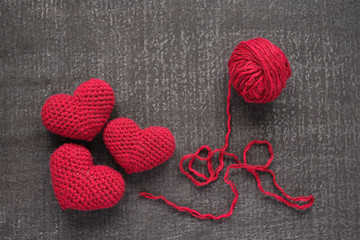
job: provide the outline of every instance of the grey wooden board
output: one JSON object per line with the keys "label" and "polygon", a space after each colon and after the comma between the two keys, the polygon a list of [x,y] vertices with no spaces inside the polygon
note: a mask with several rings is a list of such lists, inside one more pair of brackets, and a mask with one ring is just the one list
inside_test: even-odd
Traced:
{"label": "grey wooden board", "polygon": [[[1,151],[0,176],[1,181],[0,216],[1,238],[12,239],[225,239],[360,239],[359,186],[360,181],[359,146],[360,93],[359,38],[359,1],[257,1],[250,0],[228,1],[85,1],[57,0],[21,1],[0,0]],[[125,197],[114,207],[106,210],[87,212],[61,210],[54,195],[50,179],[49,159],[53,151],[68,140],[49,133],[42,124],[40,114],[42,105],[49,96],[59,93],[71,94],[78,85],[94,76],[110,83],[116,93],[116,105],[110,118],[129,117],[144,128],[152,125],[167,126],[174,134],[177,144],[175,154],[168,162],[150,171],[129,176],[124,174],[126,189]],[[248,104],[233,91],[231,111],[233,115],[230,151],[240,156],[247,143],[254,139],[268,139],[273,145],[276,157],[270,168],[275,171],[279,184],[292,196],[313,194],[316,199],[314,206],[306,211],[296,211],[260,193],[252,175],[244,171],[232,171],[231,177],[241,193],[233,217],[219,221],[199,220],[186,213],[180,213],[159,201],[151,201],[139,197],[137,193],[144,191],[164,195],[179,204],[194,208],[203,213],[221,214],[227,211],[233,198],[230,188],[222,181],[223,173],[217,182],[203,188],[195,187],[177,168],[182,155],[194,152],[204,143],[216,149],[222,146],[226,129],[227,60],[238,42],[256,37],[267,38],[281,48],[288,57],[293,73],[280,97],[274,102],[262,105]],[[104,164],[124,173],[115,163],[103,144],[101,134],[92,142],[85,144],[93,155],[95,164]],[[258,147],[249,153],[249,160],[255,164],[264,163],[268,156],[264,147]],[[261,174],[265,189],[274,192],[269,175]]]}

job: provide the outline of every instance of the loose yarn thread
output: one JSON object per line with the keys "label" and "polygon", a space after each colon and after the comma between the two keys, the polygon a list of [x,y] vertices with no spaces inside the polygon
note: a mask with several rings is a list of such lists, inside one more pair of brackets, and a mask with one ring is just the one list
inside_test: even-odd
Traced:
{"label": "loose yarn thread", "polygon": [[[234,153],[226,152],[229,144],[229,138],[231,131],[231,118],[230,109],[231,85],[235,88],[239,95],[243,96],[246,101],[257,103],[264,103],[269,102],[278,97],[285,86],[286,81],[291,75],[291,70],[287,59],[284,53],[276,46],[266,39],[257,38],[248,41],[242,42],[237,46],[231,56],[228,64],[230,79],[228,84],[227,107],[227,132],[225,138],[225,142],[222,148],[213,150],[207,145],[201,146],[195,153],[186,155],[181,160],[179,166],[181,172],[197,186],[205,186],[216,180],[224,167],[224,155],[233,158],[236,163],[228,166],[223,180],[231,187],[234,197],[228,212],[217,216],[210,214],[203,214],[193,209],[175,204],[167,199],[163,196],[155,196],[149,193],[143,192],[138,195],[154,200],[161,199],[166,203],[179,211],[191,213],[189,214],[200,219],[221,219],[231,216],[238,200],[239,194],[235,185],[229,178],[229,173],[231,169],[239,169],[243,168],[254,175],[259,189],[264,194],[275,198],[276,200],[284,203],[290,207],[301,210],[307,209],[313,205],[315,198],[311,195],[307,196],[291,197],[280,187],[276,181],[275,173],[268,168],[273,160],[274,154],[271,144],[267,141],[253,140],[246,146],[243,155],[243,164]],[[255,144],[263,144],[267,145],[270,157],[265,165],[251,165],[247,163],[246,152]],[[278,195],[264,190],[258,172],[262,172],[271,173],[274,186],[281,192],[284,197]],[[199,172],[193,168],[195,160],[203,161],[207,162],[209,177]],[[219,152],[219,164],[214,170],[213,161],[213,155]],[[183,164],[189,159],[188,171],[184,170]],[[204,151],[207,151],[207,156],[202,158],[199,154]],[[190,172],[202,180],[203,181],[196,180],[190,173]],[[305,204],[298,204],[305,201]]]}

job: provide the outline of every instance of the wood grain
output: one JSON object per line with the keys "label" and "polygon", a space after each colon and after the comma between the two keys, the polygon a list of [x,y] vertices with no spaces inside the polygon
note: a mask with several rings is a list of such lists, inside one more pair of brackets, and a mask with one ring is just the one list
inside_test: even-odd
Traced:
{"label": "wood grain", "polygon": [[[360,117],[359,18],[360,5],[358,1],[255,1],[251,0],[221,1],[82,1],[59,0],[20,1],[0,0],[0,77],[1,81],[0,132],[1,159],[0,166],[0,218],[1,238],[10,239],[257,239],[360,239],[360,174],[359,121]],[[71,94],[78,85],[92,77],[100,78],[112,84],[116,95],[116,104],[111,118],[124,116],[135,120],[142,128],[154,125],[169,127],[177,141],[176,153],[167,163],[148,172],[124,176],[127,183],[125,197],[114,208],[95,212],[62,211],[54,195],[50,181],[49,158],[53,151],[68,140],[49,133],[42,124],[40,114],[42,105],[49,96],[59,93]],[[233,91],[231,111],[233,115],[230,150],[240,156],[245,145],[252,139],[268,139],[273,145],[276,157],[270,168],[276,172],[279,183],[291,196],[313,194],[316,199],[314,206],[305,212],[295,211],[259,193],[252,175],[244,171],[232,172],[231,177],[240,191],[239,202],[232,217],[222,221],[202,221],[174,210],[162,203],[143,199],[137,195],[141,191],[162,194],[182,205],[188,206],[205,213],[221,214],[229,208],[233,195],[221,177],[216,183],[204,188],[195,187],[178,171],[178,162],[183,155],[194,152],[204,143],[215,149],[222,146],[226,129],[226,115],[227,61],[234,47],[241,41],[256,37],[267,38],[282,49],[288,57],[293,73],[284,91],[276,101],[263,105],[247,104]],[[108,165],[124,173],[115,163],[106,149],[100,134],[93,142],[85,144],[94,156],[95,163]],[[249,161],[260,164],[268,158],[265,150],[260,147],[255,151],[249,151]],[[273,190],[269,176],[262,174],[266,189]]]}

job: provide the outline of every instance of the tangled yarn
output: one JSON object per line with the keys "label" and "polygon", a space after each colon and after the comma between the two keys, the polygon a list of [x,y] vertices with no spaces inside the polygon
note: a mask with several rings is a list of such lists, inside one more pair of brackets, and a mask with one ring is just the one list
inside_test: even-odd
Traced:
{"label": "tangled yarn", "polygon": [[75,90],[73,96],[62,94],[55,95],[48,98],[43,106],[41,114],[43,123],[48,130],[61,136],[75,139],[91,141],[101,130],[107,121],[115,103],[115,98],[113,90],[109,84],[99,79],[91,79],[83,83]]}
{"label": "tangled yarn", "polygon": [[[229,144],[229,138],[231,131],[231,118],[230,109],[231,85],[237,90],[238,94],[244,97],[247,102],[265,103],[274,100],[281,92],[285,85],[286,80],[290,77],[291,71],[286,57],[280,49],[265,39],[258,38],[243,42],[236,47],[229,61],[229,71],[230,79],[228,84],[227,107],[227,132],[225,136],[225,142],[222,148],[213,150],[207,145],[202,146],[193,154],[186,155],[181,159],[179,167],[181,172],[197,186],[205,186],[216,180],[224,167],[224,156],[234,159],[235,163],[228,166],[223,180],[230,186],[234,194],[234,198],[228,212],[217,216],[210,214],[203,214],[193,209],[175,204],[163,196],[157,196],[144,192],[139,195],[152,200],[161,199],[166,203],[179,211],[187,212],[196,217],[202,219],[220,219],[231,216],[238,200],[239,194],[235,185],[229,178],[229,173],[231,169],[245,169],[254,175],[258,187],[261,192],[278,200],[293,208],[301,210],[307,209],[313,205],[315,199],[312,195],[296,197],[292,197],[285,192],[276,182],[275,173],[269,169],[274,156],[273,150],[271,144],[267,141],[253,140],[246,147],[243,154],[243,162],[234,154],[226,151]],[[265,165],[251,165],[247,163],[246,152],[255,144],[263,144],[267,145],[269,151],[270,157]],[[264,190],[258,172],[263,172],[271,174],[274,186],[281,192],[282,196]],[[208,174],[201,173],[194,169],[193,165],[196,160],[207,162]],[[219,155],[219,163],[214,170],[213,157],[217,152]],[[189,161],[187,172],[183,166],[185,161]],[[207,156],[203,157],[199,156],[201,152],[207,152]]]}
{"label": "tangled yarn", "polygon": [[142,130],[133,120],[125,118],[119,118],[109,122],[104,130],[103,137],[104,142],[117,163],[129,174],[149,170],[167,161],[172,155],[175,149],[175,140],[171,132],[167,128],[154,126]]}
{"label": "tangled yarn", "polygon": [[266,103],[272,101],[278,97],[286,84],[286,80],[291,76],[291,71],[288,60],[284,53],[276,46],[266,39],[257,38],[248,41],[240,42],[234,50],[228,63],[230,79],[234,88],[247,102],[254,103]]}
{"label": "tangled yarn", "polygon": [[83,146],[75,144],[65,144],[60,147],[52,154],[50,162],[51,177],[55,195],[62,209],[93,210],[112,207],[114,205],[122,198],[125,190],[125,183],[120,173],[106,166],[93,166],[92,157],[89,151]]}

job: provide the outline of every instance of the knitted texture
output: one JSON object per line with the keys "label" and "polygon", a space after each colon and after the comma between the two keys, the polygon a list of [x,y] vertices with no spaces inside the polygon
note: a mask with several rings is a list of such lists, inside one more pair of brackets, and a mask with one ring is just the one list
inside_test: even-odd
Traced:
{"label": "knitted texture", "polygon": [[234,50],[228,63],[230,79],[234,88],[247,102],[264,103],[272,101],[278,97],[285,86],[287,80],[291,75],[291,69],[287,58],[280,48],[279,48],[266,39],[258,38],[247,41],[240,42]]}
{"label": "knitted texture", "polygon": [[41,114],[43,123],[48,130],[61,136],[75,139],[91,141],[101,130],[107,121],[115,103],[114,93],[110,85],[104,81],[97,79],[91,79],[83,83],[75,90],[73,96],[62,94],[51,96],[44,104]]}
{"label": "knitted texture", "polygon": [[175,149],[175,140],[171,132],[167,128],[154,126],[142,130],[133,120],[125,118],[119,118],[114,120],[113,120],[108,124],[104,130],[103,137],[105,144],[117,163],[129,174],[149,170],[167,161],[172,155]]}
{"label": "knitted texture", "polygon": [[125,183],[120,173],[106,166],[93,166],[92,157],[89,151],[84,146],[73,144],[65,144],[60,147],[51,155],[50,166],[52,182],[55,194],[62,209],[93,210],[107,208],[111,207],[117,203],[123,196],[125,189]]}

